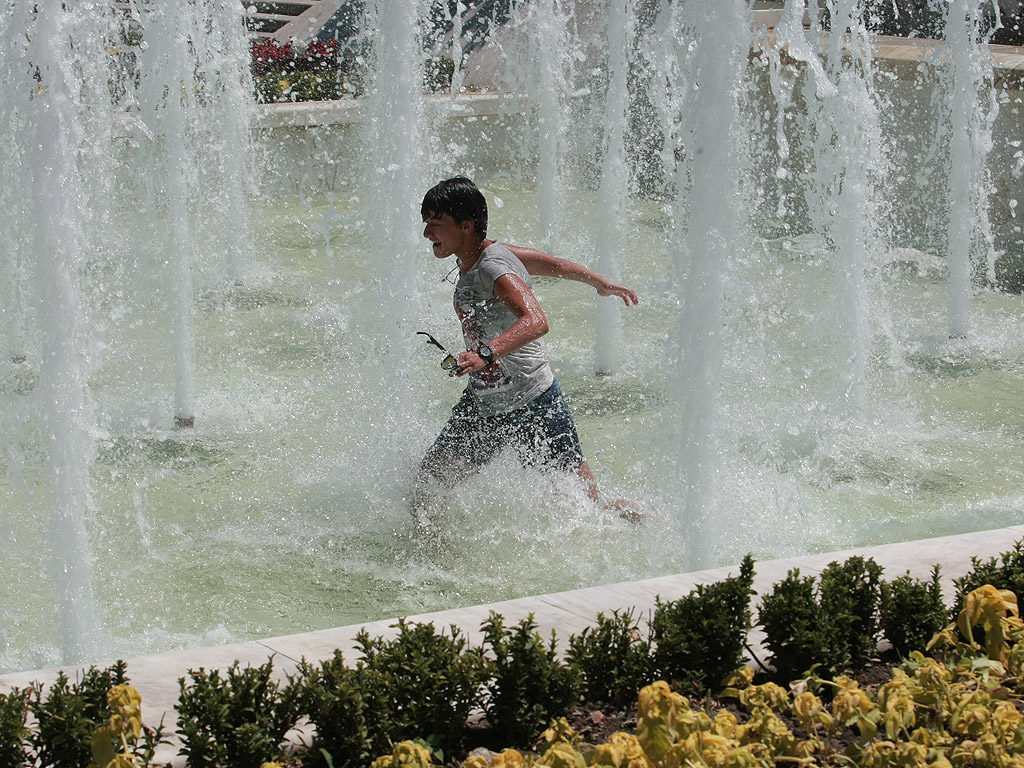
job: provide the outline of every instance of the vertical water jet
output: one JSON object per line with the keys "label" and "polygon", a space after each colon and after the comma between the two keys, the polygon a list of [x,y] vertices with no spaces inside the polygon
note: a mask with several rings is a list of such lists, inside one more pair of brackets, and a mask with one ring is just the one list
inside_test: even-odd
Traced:
{"label": "vertical water jet", "polygon": [[[629,51],[632,47],[631,32],[635,14],[631,0],[610,0],[604,10],[604,33],[607,51],[606,72],[607,82],[603,107],[605,132],[599,147],[601,159],[601,172],[594,224],[597,253],[597,271],[612,280],[619,280],[619,254],[622,250],[624,221],[628,213],[628,176],[625,157],[625,142],[628,128],[626,111],[629,105],[628,83]],[[611,374],[619,364],[621,340],[620,304],[599,297],[596,302],[596,321],[595,370],[599,374]]]}
{"label": "vertical water jet", "polygon": [[[750,42],[748,8],[744,0],[730,0],[716,5],[688,1],[675,8],[678,13],[674,38],[681,47],[677,55],[692,78],[684,82],[687,90],[677,101],[686,107],[678,117],[680,128],[679,136],[684,159],[676,169],[677,221],[687,221],[685,230],[678,225],[677,259],[683,279],[682,307],[677,326],[678,354],[673,392],[679,415],[680,433],[675,451],[679,484],[684,495],[683,520],[688,530],[691,557],[710,550],[708,513],[713,505],[716,476],[718,387],[722,357],[722,311],[727,274],[741,246],[742,224],[736,199],[739,170],[736,136],[739,126],[738,98]],[[685,201],[687,211],[679,209]]]}
{"label": "vertical water jet", "polygon": [[558,252],[560,219],[563,209],[564,182],[561,161],[566,151],[564,133],[567,129],[568,94],[564,91],[573,80],[568,73],[571,67],[572,45],[567,36],[571,13],[571,4],[560,0],[541,0],[530,11],[532,53],[529,80],[537,106],[536,113],[538,140],[537,180],[540,232],[546,247],[553,252]]}
{"label": "vertical water jet", "polygon": [[832,87],[816,88],[811,113],[816,136],[815,156],[818,197],[810,201],[833,256],[835,304],[822,321],[831,325],[834,341],[836,378],[834,399],[829,410],[842,419],[856,419],[862,414],[868,350],[872,339],[867,322],[871,309],[866,276],[871,254],[880,251],[874,232],[879,218],[875,179],[886,165],[879,126],[877,96],[873,88],[873,69],[871,43],[862,15],[864,9],[858,0],[839,0],[831,6],[832,29],[823,43],[825,75]]}
{"label": "vertical water jet", "polygon": [[89,9],[59,0],[40,0],[29,28],[28,65],[36,71],[38,85],[27,108],[27,166],[31,174],[32,218],[34,222],[35,281],[40,352],[39,386],[35,394],[44,431],[52,515],[49,531],[51,566],[62,659],[67,663],[95,657],[101,647],[101,623],[94,598],[92,551],[87,523],[92,509],[89,472],[95,447],[90,432],[93,422],[82,355],[88,333],[82,328],[85,319],[80,281],[86,255],[90,253],[87,180],[82,177],[79,154],[104,137],[87,134],[84,110],[105,110],[103,101],[83,100],[83,95],[95,97],[95,65],[104,61],[96,56],[108,31]]}
{"label": "vertical water jet", "polygon": [[994,280],[994,259],[988,215],[988,197],[991,187],[985,162],[991,148],[993,123],[999,106],[993,95],[991,55],[987,43],[988,36],[982,29],[982,7],[991,4],[978,0],[951,0],[947,7],[944,33],[950,54],[944,70],[946,99],[945,112],[950,131],[948,191],[949,217],[947,225],[949,278],[949,337],[965,337],[969,333],[972,283],[976,275],[992,284]]}
{"label": "vertical water jet", "polygon": [[452,26],[451,56],[454,65],[450,90],[450,96],[453,101],[461,91],[465,73],[465,57],[463,51],[463,19],[467,9],[466,5],[461,2],[456,2],[454,12],[452,16]]}
{"label": "vertical water jet", "polygon": [[139,89],[128,97],[135,100],[144,135],[135,139],[153,154],[162,171],[150,180],[152,218],[162,226],[162,269],[169,295],[170,322],[168,332],[174,375],[173,417],[176,428],[191,428],[195,422],[195,282],[211,272],[206,283],[219,290],[243,282],[242,261],[250,249],[248,199],[252,194],[249,167],[252,151],[250,135],[252,85],[245,58],[246,45],[241,7],[218,0],[206,0],[179,6],[146,6],[136,19],[146,44],[140,55]]}
{"label": "vertical water jet", "polygon": [[364,20],[371,50],[373,78],[364,101],[363,126],[367,146],[373,146],[363,165],[365,184],[360,193],[366,218],[367,248],[363,256],[360,304],[362,316],[370,321],[360,327],[359,347],[365,359],[374,363],[358,368],[362,388],[383,393],[386,403],[378,413],[380,439],[392,433],[415,409],[412,381],[404,373],[416,330],[415,321],[419,316],[418,259],[428,257],[421,233],[419,204],[428,185],[424,152],[424,52],[416,4],[381,1],[367,4]]}

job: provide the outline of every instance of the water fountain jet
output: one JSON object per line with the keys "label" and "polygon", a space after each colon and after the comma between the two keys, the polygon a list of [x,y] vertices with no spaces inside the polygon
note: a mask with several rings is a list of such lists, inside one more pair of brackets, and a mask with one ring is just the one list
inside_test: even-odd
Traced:
{"label": "water fountain jet", "polygon": [[[626,0],[611,3],[606,18],[605,36],[608,41],[607,88],[604,100],[604,125],[607,131],[600,145],[601,167],[597,205],[594,210],[597,250],[597,271],[615,281],[620,279],[619,254],[622,250],[619,222],[628,215],[628,197],[625,143],[628,128],[626,109],[629,102],[628,85],[629,51],[635,48],[630,29],[637,15],[632,2]],[[598,301],[595,328],[597,342],[595,350],[595,368],[598,375],[608,375],[618,367],[621,343],[620,310],[618,303]]]}
{"label": "water fountain jet", "polygon": [[944,73],[947,79],[945,110],[948,116],[950,149],[948,249],[950,276],[949,310],[950,338],[966,338],[970,328],[970,299],[975,272],[981,272],[990,283],[994,282],[994,263],[988,219],[988,195],[992,192],[985,163],[991,145],[992,123],[998,112],[998,103],[993,97],[990,85],[993,75],[986,34],[982,33],[982,12],[987,3],[970,0],[953,0],[946,8],[945,38],[950,44],[951,55]]}

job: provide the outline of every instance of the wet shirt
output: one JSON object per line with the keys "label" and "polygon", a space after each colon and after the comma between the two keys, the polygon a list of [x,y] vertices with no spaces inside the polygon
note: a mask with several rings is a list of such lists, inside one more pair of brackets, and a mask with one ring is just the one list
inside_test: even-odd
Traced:
{"label": "wet shirt", "polygon": [[[455,289],[454,300],[455,309],[461,323],[467,349],[475,350],[483,343],[488,343],[514,324],[518,318],[494,293],[494,282],[505,274],[516,274],[532,291],[532,281],[524,265],[507,247],[499,243],[492,243],[482,254],[473,267],[460,277]],[[553,375],[539,340],[535,340],[497,360],[483,369],[469,374],[468,390],[482,415],[494,415],[523,406],[548,389],[553,381]]]}

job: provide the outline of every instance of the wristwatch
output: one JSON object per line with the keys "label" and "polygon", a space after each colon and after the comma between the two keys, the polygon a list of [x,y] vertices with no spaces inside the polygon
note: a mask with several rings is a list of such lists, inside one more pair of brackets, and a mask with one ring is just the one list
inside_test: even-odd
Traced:
{"label": "wristwatch", "polygon": [[495,356],[491,347],[486,344],[481,344],[476,351],[479,357],[488,365],[492,364],[494,362]]}

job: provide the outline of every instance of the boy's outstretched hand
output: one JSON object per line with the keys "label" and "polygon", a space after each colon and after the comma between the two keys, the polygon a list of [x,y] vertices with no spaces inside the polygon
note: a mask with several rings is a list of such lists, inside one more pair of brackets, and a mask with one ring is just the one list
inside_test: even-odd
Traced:
{"label": "boy's outstretched hand", "polygon": [[604,297],[609,296],[617,296],[623,299],[626,306],[634,306],[638,304],[638,297],[635,291],[624,285],[605,280],[603,284],[599,285],[596,289],[599,295]]}

